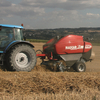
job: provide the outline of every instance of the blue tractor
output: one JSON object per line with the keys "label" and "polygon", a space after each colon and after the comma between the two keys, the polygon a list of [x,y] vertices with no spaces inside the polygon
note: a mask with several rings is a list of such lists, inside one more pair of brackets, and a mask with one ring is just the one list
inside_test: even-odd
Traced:
{"label": "blue tractor", "polygon": [[36,64],[36,54],[34,48],[33,50],[34,46],[32,44],[27,41],[24,40],[23,32],[22,29],[23,31],[23,26],[9,25],[0,24],[0,66],[2,66],[6,67],[7,70],[20,71],[31,71],[33,69]]}

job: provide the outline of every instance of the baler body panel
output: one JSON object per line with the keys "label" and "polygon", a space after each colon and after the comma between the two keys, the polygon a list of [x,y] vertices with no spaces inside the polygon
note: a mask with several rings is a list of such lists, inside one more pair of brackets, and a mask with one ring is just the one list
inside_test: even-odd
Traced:
{"label": "baler body panel", "polygon": [[55,45],[60,39],[64,37],[65,36],[57,36],[51,39],[45,44],[43,46],[43,51],[44,53],[55,52]]}
{"label": "baler body panel", "polygon": [[88,42],[84,42],[84,53],[85,53],[91,50],[92,48],[92,44]]}
{"label": "baler body panel", "polygon": [[81,36],[73,35],[70,35],[66,36],[59,40],[55,45],[55,50],[57,54],[67,54],[78,53],[82,53],[83,51],[84,46],[83,37]]}
{"label": "baler body panel", "polygon": [[82,36],[72,35],[68,35],[64,37],[60,37],[59,39],[55,38],[53,38],[46,43],[43,47],[43,49],[44,53],[53,52],[56,54],[60,55],[62,54],[66,54],[81,53],[85,53],[89,51],[91,48],[92,50],[92,44],[88,42],[84,42],[83,39],[83,37]]}

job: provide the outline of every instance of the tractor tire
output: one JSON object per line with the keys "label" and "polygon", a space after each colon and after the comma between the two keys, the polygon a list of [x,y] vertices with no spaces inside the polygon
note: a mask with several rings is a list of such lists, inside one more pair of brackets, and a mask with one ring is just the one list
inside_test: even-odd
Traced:
{"label": "tractor tire", "polygon": [[76,72],[85,72],[86,70],[86,66],[84,62],[80,61],[79,61],[75,63],[74,68]]}
{"label": "tractor tire", "polygon": [[30,46],[26,44],[20,44],[16,45],[12,48],[8,54],[7,59],[7,64],[9,68],[10,69],[16,71],[31,71],[34,67],[36,64],[36,54],[33,48]]}

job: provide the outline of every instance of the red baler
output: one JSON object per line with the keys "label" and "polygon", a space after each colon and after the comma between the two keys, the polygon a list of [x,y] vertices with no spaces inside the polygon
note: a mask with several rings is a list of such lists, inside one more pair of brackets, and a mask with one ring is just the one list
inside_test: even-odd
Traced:
{"label": "red baler", "polygon": [[[86,68],[85,62],[90,61],[94,59],[95,55],[92,50],[92,44],[88,42],[84,41],[83,40],[83,36],[73,35],[69,35],[65,36],[57,36],[51,39],[44,45],[43,46],[43,53],[41,54],[37,54],[37,56],[41,57],[41,58],[46,64],[50,65],[51,62],[54,68],[55,66],[56,68],[56,70],[63,71],[67,70],[71,68],[72,68],[76,71],[79,72],[83,72],[87,69]],[[47,61],[43,60],[46,59],[45,58],[49,60]]]}

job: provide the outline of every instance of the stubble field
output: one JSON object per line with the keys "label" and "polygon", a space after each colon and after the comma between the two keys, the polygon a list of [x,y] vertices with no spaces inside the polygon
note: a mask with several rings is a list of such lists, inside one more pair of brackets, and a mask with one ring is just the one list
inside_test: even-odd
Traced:
{"label": "stubble field", "polygon": [[[37,63],[33,70],[30,72],[12,72],[4,71],[0,70],[0,100],[100,100],[100,55],[99,50],[100,52],[100,46],[93,46],[93,51],[94,51],[96,55],[95,59],[91,62],[87,62],[86,65],[87,67],[86,72],[81,73],[73,72],[53,72],[50,70],[45,67],[47,66],[39,65],[41,61],[42,60],[37,59]],[[34,50],[41,49],[42,51],[42,47],[44,43],[31,43],[35,46]]]}

